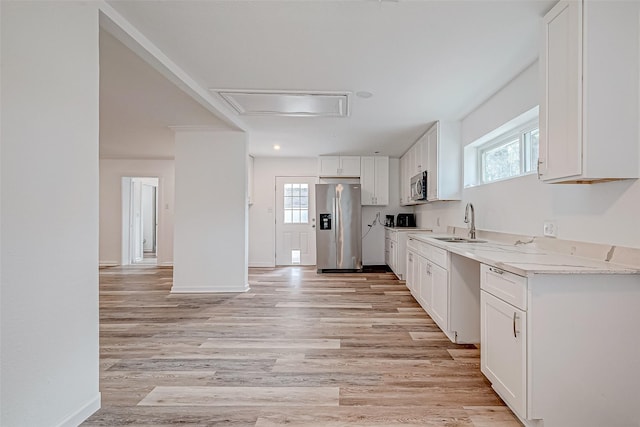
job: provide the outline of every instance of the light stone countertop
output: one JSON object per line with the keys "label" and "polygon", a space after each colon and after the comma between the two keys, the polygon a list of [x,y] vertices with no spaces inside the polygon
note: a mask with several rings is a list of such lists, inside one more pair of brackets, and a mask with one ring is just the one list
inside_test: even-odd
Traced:
{"label": "light stone countertop", "polygon": [[565,254],[551,252],[529,245],[517,243],[513,244],[509,243],[490,241],[483,243],[464,243],[444,242],[436,239],[436,237],[451,237],[451,234],[415,233],[408,237],[446,250],[454,254],[460,255],[522,276],[530,276],[536,274],[640,274],[640,269],[604,261]]}
{"label": "light stone countertop", "polygon": [[421,232],[431,232],[432,230],[428,228],[410,227],[394,227],[384,226],[385,228],[386,229],[394,231],[402,231]]}

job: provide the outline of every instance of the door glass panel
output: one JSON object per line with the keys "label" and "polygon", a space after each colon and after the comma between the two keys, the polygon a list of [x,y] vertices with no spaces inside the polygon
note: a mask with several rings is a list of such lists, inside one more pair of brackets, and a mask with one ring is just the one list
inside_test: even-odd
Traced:
{"label": "door glass panel", "polygon": [[308,184],[284,184],[284,224],[303,224],[308,223],[309,191]]}

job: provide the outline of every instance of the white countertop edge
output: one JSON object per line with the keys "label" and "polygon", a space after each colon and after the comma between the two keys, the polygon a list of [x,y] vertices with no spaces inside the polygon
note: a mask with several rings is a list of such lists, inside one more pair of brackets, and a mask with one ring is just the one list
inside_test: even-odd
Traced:
{"label": "white countertop edge", "polygon": [[570,255],[552,253],[529,247],[523,248],[516,245],[490,241],[483,243],[454,243],[437,240],[436,237],[452,237],[448,234],[426,234],[412,233],[408,237],[446,250],[452,253],[522,276],[529,276],[537,274],[625,274],[629,275],[640,274],[640,270],[629,267],[602,261]]}

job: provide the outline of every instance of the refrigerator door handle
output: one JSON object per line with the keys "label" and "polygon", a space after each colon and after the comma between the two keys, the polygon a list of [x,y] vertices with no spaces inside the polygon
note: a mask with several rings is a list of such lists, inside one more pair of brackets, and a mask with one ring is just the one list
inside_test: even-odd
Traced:
{"label": "refrigerator door handle", "polygon": [[334,268],[340,269],[342,267],[343,247],[340,230],[342,226],[342,219],[340,215],[340,193],[336,188],[336,192],[334,196],[333,207],[333,215],[335,219],[334,233],[336,246],[336,264]]}

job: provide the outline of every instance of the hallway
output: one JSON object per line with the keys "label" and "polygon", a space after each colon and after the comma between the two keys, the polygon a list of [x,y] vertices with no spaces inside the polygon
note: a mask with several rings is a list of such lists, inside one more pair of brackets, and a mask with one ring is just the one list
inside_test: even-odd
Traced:
{"label": "hallway", "polygon": [[171,295],[172,269],[138,266],[100,269],[100,332],[102,409],[85,422],[86,426],[134,425],[139,426],[181,425],[186,426],[350,426],[520,426],[480,373],[478,348],[451,344],[392,273],[336,274],[317,275],[314,268],[249,269],[250,292],[242,294],[193,294]]}

